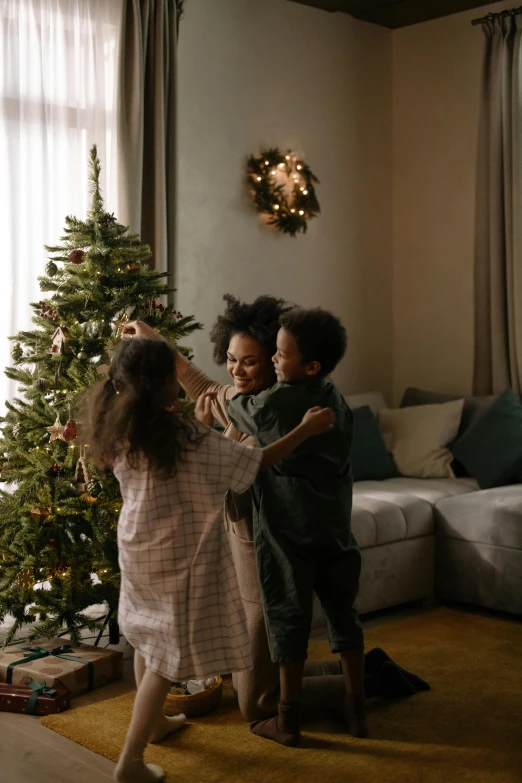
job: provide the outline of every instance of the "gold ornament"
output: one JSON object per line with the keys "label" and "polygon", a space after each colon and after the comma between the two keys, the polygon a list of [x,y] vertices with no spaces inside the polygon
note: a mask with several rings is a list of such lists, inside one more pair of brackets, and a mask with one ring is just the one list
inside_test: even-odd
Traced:
{"label": "gold ornament", "polygon": [[129,318],[128,314],[124,313],[123,316],[114,322],[117,330],[117,336],[120,337],[125,326],[129,321]]}
{"label": "gold ornament", "polygon": [[61,425],[59,416],[58,414],[55,423],[51,426],[45,428],[50,434],[50,442],[57,440],[61,440],[65,442],[65,438],[63,434],[65,429],[64,425]]}
{"label": "gold ornament", "polygon": [[95,504],[98,500],[87,493],[89,492],[85,492],[80,495],[80,499],[84,500],[86,503],[91,504]]}
{"label": "gold ornament", "polygon": [[50,510],[46,508],[42,507],[34,507],[31,511],[31,515],[34,522],[38,524],[44,521],[48,518],[50,514]]}

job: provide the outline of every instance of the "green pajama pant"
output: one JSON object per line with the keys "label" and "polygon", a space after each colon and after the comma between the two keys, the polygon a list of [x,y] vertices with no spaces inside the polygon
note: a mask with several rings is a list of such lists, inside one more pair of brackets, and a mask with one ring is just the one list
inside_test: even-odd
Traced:
{"label": "green pajama pant", "polygon": [[354,604],[358,590],[362,556],[357,548],[346,548],[336,541],[320,544],[298,544],[281,534],[275,535],[263,527],[256,531],[256,555],[264,613],[272,660],[277,663],[306,659],[312,620],[313,594],[317,594],[325,618],[331,649],[334,653],[364,648],[363,631]]}

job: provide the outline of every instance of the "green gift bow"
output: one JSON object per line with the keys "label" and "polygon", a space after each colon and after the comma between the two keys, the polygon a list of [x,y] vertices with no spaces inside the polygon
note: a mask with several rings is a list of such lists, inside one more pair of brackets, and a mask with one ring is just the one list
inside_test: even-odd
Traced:
{"label": "green gift bow", "polygon": [[26,684],[33,690],[29,697],[26,709],[26,714],[34,714],[38,697],[42,695],[47,696],[54,697],[58,695],[56,690],[47,687],[45,682],[39,683],[32,679]]}
{"label": "green gift bow", "polygon": [[64,645],[50,650],[36,646],[31,647],[21,646],[20,649],[28,651],[21,660],[12,663],[7,667],[6,680],[6,684],[12,684],[13,668],[19,665],[50,656],[58,657],[86,665],[88,673],[88,690],[92,690],[94,683],[94,667],[92,661],[87,661],[81,658],[67,654],[74,649],[69,645]]}

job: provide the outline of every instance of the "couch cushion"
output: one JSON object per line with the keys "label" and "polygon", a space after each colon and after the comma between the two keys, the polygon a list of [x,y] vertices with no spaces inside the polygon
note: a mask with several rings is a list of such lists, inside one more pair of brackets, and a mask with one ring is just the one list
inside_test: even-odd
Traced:
{"label": "couch cushion", "polygon": [[[400,406],[401,408],[421,405],[442,403],[460,399],[463,395],[455,395],[429,391],[419,389],[411,387],[405,390]],[[473,396],[465,397],[464,405],[461,422],[459,430],[459,436],[463,434],[492,404],[496,399],[496,395],[489,396]]]}
{"label": "couch cushion", "polygon": [[464,401],[462,399],[446,403],[390,410],[381,410],[378,415],[379,423],[387,446],[392,454],[399,472],[404,476],[427,478],[453,477],[451,466],[453,456],[446,446],[456,437],[460,423]]}
{"label": "couch cushion", "polygon": [[478,482],[481,489],[489,489],[508,484],[522,467],[522,403],[520,399],[509,387],[499,396],[491,406],[462,437],[449,447],[456,458]]}
{"label": "couch cushion", "polygon": [[344,396],[349,406],[353,409],[360,407],[367,406],[371,408],[375,415],[377,415],[378,411],[387,407],[384,397],[381,392],[368,392],[359,394]]}
{"label": "couch cushion", "polygon": [[447,498],[439,502],[436,507],[437,531],[438,535],[448,538],[465,540],[469,542],[522,549],[522,484],[477,492],[459,497]]}
{"label": "couch cushion", "polygon": [[447,497],[457,496],[478,491],[478,483],[472,478],[450,479],[422,479],[401,477],[382,481],[371,481],[357,482],[354,486],[354,498],[359,495],[365,495],[387,499],[392,499],[397,495],[410,495],[426,501],[434,505],[439,501]]}
{"label": "couch cushion", "polygon": [[370,407],[366,405],[354,409],[353,438],[351,452],[352,473],[355,481],[366,480],[381,480],[398,476],[398,472],[391,456],[387,450],[375,415]]}
{"label": "couch cushion", "polygon": [[352,530],[360,547],[365,548],[434,534],[434,519],[433,510],[429,503],[410,495],[398,493],[381,493],[377,491],[371,494],[354,493],[352,517]]}

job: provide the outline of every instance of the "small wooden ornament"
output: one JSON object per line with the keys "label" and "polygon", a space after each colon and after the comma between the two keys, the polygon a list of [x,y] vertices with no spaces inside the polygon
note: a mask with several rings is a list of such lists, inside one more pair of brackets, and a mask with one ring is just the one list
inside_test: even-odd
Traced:
{"label": "small wooden ornament", "polygon": [[86,447],[81,445],[79,458],[76,465],[75,472],[75,479],[78,483],[78,489],[83,493],[87,491],[87,486],[91,479],[86,459]]}
{"label": "small wooden ornament", "polygon": [[42,523],[46,519],[50,516],[50,510],[46,508],[42,507],[34,507],[31,511],[31,515],[34,522],[38,524]]}
{"label": "small wooden ornament", "polygon": [[27,588],[32,587],[35,583],[34,575],[31,569],[22,569],[19,573],[17,578],[17,582],[20,587]]}
{"label": "small wooden ornament", "polygon": [[53,334],[51,348],[49,349],[49,353],[62,355],[71,352],[67,342],[69,337],[69,334],[67,330],[61,327],[58,327]]}

